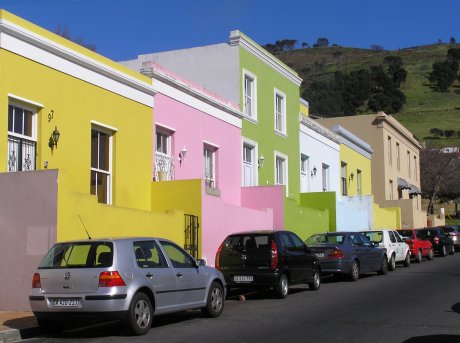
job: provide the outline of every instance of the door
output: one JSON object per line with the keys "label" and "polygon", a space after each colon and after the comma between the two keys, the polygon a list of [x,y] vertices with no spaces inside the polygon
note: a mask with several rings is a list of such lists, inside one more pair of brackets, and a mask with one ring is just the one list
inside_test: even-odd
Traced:
{"label": "door", "polygon": [[311,280],[313,276],[313,262],[314,258],[312,254],[310,254],[304,242],[296,235],[290,232],[282,232],[280,236],[282,242],[281,247],[285,265],[290,270],[292,283],[299,283],[307,280]]}
{"label": "door", "polygon": [[159,241],[172,266],[176,281],[177,287],[177,302],[178,308],[190,308],[199,304],[203,304],[206,298],[206,279],[203,270],[196,266],[194,259],[178,246],[172,242],[166,241]]}
{"label": "door", "polygon": [[398,253],[398,260],[404,260],[406,255],[406,243],[404,243],[398,232],[394,231],[393,232],[393,233],[395,237],[397,246],[398,246],[397,251],[398,249],[397,255]]}
{"label": "door", "polygon": [[403,254],[401,251],[401,246],[402,245],[398,244],[396,237],[393,232],[394,231],[388,231],[389,236],[390,240],[390,250],[395,252],[395,260],[398,261],[403,260],[404,258]]}
{"label": "door", "polygon": [[243,145],[243,187],[248,187],[256,185],[255,180],[255,147],[249,144],[245,143]]}
{"label": "door", "polygon": [[170,309],[175,308],[177,304],[176,279],[173,269],[168,267],[166,260],[163,254],[154,240],[150,241],[142,241],[134,242],[133,247],[137,265],[140,270],[141,275],[150,283],[151,287],[154,291],[155,297],[155,312],[159,311],[159,312]]}

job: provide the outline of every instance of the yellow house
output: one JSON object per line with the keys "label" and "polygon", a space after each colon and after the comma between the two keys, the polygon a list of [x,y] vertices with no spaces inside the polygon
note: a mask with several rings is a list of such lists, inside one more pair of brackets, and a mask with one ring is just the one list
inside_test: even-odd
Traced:
{"label": "yellow house", "polygon": [[0,153],[4,162],[0,164],[0,228],[3,246],[0,253],[0,273],[10,276],[4,280],[4,288],[17,290],[12,293],[0,295],[0,310],[28,309],[27,296],[32,272],[48,249],[55,241],[106,236],[146,235],[167,237],[182,244],[184,240],[184,213],[179,211],[152,212],[152,185],[153,89],[151,80],[114,62],[5,11],[0,10],[0,107],[1,111],[0,122]]}

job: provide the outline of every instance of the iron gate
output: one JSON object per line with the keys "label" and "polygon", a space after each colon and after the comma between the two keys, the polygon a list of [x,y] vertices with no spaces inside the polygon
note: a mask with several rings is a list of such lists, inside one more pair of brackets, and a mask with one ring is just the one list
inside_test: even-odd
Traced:
{"label": "iron gate", "polygon": [[194,215],[189,214],[185,214],[185,242],[184,249],[191,255],[195,258],[198,258],[198,234],[199,224],[198,217]]}

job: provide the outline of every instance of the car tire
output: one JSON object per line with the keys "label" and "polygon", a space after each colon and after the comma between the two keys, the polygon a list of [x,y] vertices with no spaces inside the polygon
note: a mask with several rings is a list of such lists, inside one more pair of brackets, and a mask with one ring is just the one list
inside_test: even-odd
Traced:
{"label": "car tire", "polygon": [[411,262],[410,257],[410,251],[408,251],[406,255],[406,257],[403,263],[403,266],[406,267],[410,267]]}
{"label": "car tire", "polygon": [[313,281],[308,283],[309,289],[314,291],[319,290],[321,283],[321,275],[320,271],[316,268],[314,272]]}
{"label": "car tire", "polygon": [[450,255],[454,255],[455,251],[455,249],[453,245],[452,245],[449,253]]}
{"label": "car tire", "polygon": [[275,292],[278,297],[282,299],[285,299],[287,296],[289,292],[289,284],[287,276],[288,275],[282,274],[279,279],[277,284],[275,288]]}
{"label": "car tire", "polygon": [[377,272],[381,275],[383,275],[387,274],[388,270],[388,261],[386,255],[384,255],[382,261],[380,270]]}
{"label": "car tire", "polygon": [[440,254],[441,257],[445,257],[447,255],[447,251],[445,245],[443,246],[442,247]]}
{"label": "car tire", "polygon": [[54,334],[59,333],[62,329],[62,325],[53,320],[40,318],[41,317],[36,317],[37,322],[40,329],[43,333],[48,334]]}
{"label": "car tire", "polygon": [[421,263],[422,261],[422,254],[421,250],[418,250],[417,254],[415,258],[415,262],[417,263]]}
{"label": "car tire", "polygon": [[137,336],[141,335],[145,335],[150,329],[152,324],[153,314],[153,308],[151,302],[149,298],[145,293],[140,292],[135,294],[131,302],[128,313],[128,316],[125,323],[130,333]]}
{"label": "car tire", "polygon": [[395,270],[396,266],[395,256],[396,255],[392,254],[388,263],[388,270],[393,271]]}
{"label": "car tire", "polygon": [[430,249],[430,252],[427,257],[428,260],[433,260],[434,256],[434,250],[432,249]]}
{"label": "car tire", "polygon": [[224,293],[223,288],[220,283],[214,281],[211,285],[208,293],[206,307],[202,308],[202,312],[208,317],[213,318],[219,317],[223,311],[224,305]]}
{"label": "car tire", "polygon": [[349,279],[352,281],[356,281],[359,279],[360,271],[359,264],[357,260],[354,260],[352,263],[352,265],[349,274]]}

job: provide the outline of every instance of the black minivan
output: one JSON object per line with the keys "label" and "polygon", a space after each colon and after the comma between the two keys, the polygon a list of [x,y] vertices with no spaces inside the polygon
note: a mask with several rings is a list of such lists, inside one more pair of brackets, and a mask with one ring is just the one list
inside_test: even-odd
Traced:
{"label": "black minivan", "polygon": [[289,285],[300,284],[307,284],[311,290],[318,290],[321,282],[321,271],[317,257],[312,253],[301,239],[294,232],[277,230],[261,230],[255,231],[235,233],[228,236],[219,247],[216,256],[215,267],[223,273],[228,289],[235,288],[248,288],[271,289],[281,298],[286,298],[289,292]]}

